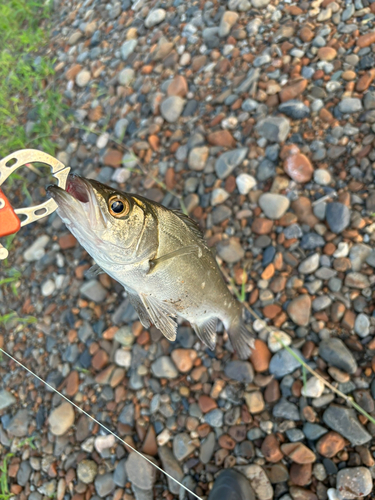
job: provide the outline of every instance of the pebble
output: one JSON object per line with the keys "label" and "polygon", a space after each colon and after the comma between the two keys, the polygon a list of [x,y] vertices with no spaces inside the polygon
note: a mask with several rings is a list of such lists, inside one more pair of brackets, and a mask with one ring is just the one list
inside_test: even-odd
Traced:
{"label": "pebble", "polygon": [[285,159],[284,164],[284,169],[287,174],[295,181],[299,183],[304,183],[309,182],[312,178],[314,171],[313,167],[309,159],[303,154],[298,153],[292,155]]}
{"label": "pebble", "polygon": [[314,182],[322,186],[327,186],[331,183],[332,179],[331,175],[328,170],[322,169],[316,169],[314,172]]}
{"label": "pebble", "polygon": [[353,355],[351,351],[344,344],[341,339],[335,338],[329,338],[329,339],[321,341],[319,347],[319,355],[331,366],[333,366],[347,373],[352,374],[356,372],[357,368],[357,364]]}
{"label": "pebble", "polygon": [[224,370],[225,375],[229,378],[236,381],[244,383],[252,383],[254,376],[254,371],[251,363],[244,361],[234,360],[236,361],[231,361],[226,364]]}
{"label": "pebble", "polygon": [[341,113],[346,113],[350,114],[358,112],[362,110],[362,104],[360,99],[358,98],[353,98],[349,97],[342,100],[341,100],[338,106],[339,109]]}
{"label": "pebble", "polygon": [[370,332],[370,320],[368,316],[366,314],[360,313],[356,318],[355,322],[354,329],[357,334],[358,335],[363,338],[368,336]]}
{"label": "pebble", "polygon": [[228,263],[234,263],[240,261],[244,257],[245,251],[240,243],[237,239],[231,238],[231,239],[222,241],[218,243],[217,247],[217,252],[219,257]]}
{"label": "pebble", "polygon": [[323,415],[323,421],[328,427],[345,437],[353,446],[359,446],[366,443],[371,440],[372,437],[360,423],[357,418],[356,413],[353,409],[344,407],[337,405],[330,405],[325,411]]}
{"label": "pebble", "polygon": [[90,82],[91,78],[91,74],[90,72],[86,70],[83,70],[79,72],[76,77],[76,82],[77,86],[82,88],[84,87]]}
{"label": "pebble", "polygon": [[181,115],[185,105],[185,100],[179,96],[170,96],[165,99],[162,103],[160,107],[160,111],[164,119],[170,123],[176,122]]}
{"label": "pebble", "polygon": [[126,462],[125,467],[128,478],[132,485],[142,490],[148,491],[152,489],[156,479],[156,469],[139,455],[133,452],[131,452]]}
{"label": "pebble", "polygon": [[287,311],[289,315],[293,322],[300,326],[307,326],[309,322],[311,313],[311,300],[308,294],[304,294],[292,300],[287,307]]}
{"label": "pebble", "polygon": [[239,18],[239,14],[237,12],[229,11],[225,11],[221,19],[219,29],[219,35],[220,37],[224,37],[228,36],[232,28],[235,24]]}
{"label": "pebble", "polygon": [[311,377],[304,386],[301,391],[301,394],[306,397],[314,398],[318,398],[323,394],[324,390],[325,387],[323,382],[319,379],[315,377]]}
{"label": "pebble", "polygon": [[[166,446],[162,446],[158,448],[158,454],[162,463],[163,470],[164,470],[174,478],[181,482],[184,476],[183,472],[180,465],[174,456],[170,448]],[[167,477],[169,491],[175,495],[179,494],[180,490],[180,486],[174,481],[171,478]]]}
{"label": "pebble", "polygon": [[118,77],[118,80],[121,86],[122,85],[127,86],[131,85],[135,78],[135,71],[131,68],[125,68],[119,73]]}
{"label": "pebble", "polygon": [[89,300],[91,300],[97,303],[103,303],[106,298],[107,294],[107,290],[103,287],[101,283],[95,279],[92,279],[85,283],[80,287],[80,291],[83,296]]}
{"label": "pebble", "polygon": [[86,484],[88,484],[93,483],[97,475],[98,467],[96,463],[92,460],[85,459],[80,462],[77,467],[77,475],[79,480]]}
{"label": "pebble", "polygon": [[179,433],[181,434],[176,434],[173,440],[173,453],[175,457],[178,461],[182,461],[186,459],[190,454],[192,454],[195,449],[195,447],[191,439],[187,433]]}
{"label": "pebble", "polygon": [[49,421],[50,429],[51,433],[56,436],[61,436],[65,434],[74,424],[75,416],[73,408],[71,404],[67,402],[63,402],[63,403],[54,409],[51,413],[49,417]]}
{"label": "pebble", "polygon": [[16,399],[11,393],[5,390],[0,390],[0,411],[5,409],[15,404],[17,400]]}
{"label": "pebble", "polygon": [[301,262],[298,268],[298,271],[303,274],[311,274],[315,272],[318,268],[320,264],[320,256],[318,253],[314,253]]}
{"label": "pebble", "polygon": [[[284,376],[294,372],[300,365],[299,361],[292,356],[286,349],[277,352],[272,358],[269,367],[269,372],[277,378],[283,378]],[[292,348],[295,353],[301,357],[301,354],[296,349]]]}
{"label": "pebble", "polygon": [[31,262],[36,261],[42,258],[45,254],[45,248],[50,241],[50,237],[46,235],[42,235],[37,238],[28,248],[28,249],[24,251],[23,255],[23,259],[27,262]]}
{"label": "pebble", "polygon": [[326,219],[329,226],[332,232],[336,234],[340,233],[349,226],[350,220],[350,213],[349,209],[346,205],[336,202],[328,203],[326,207]]}
{"label": "pebble", "polygon": [[[289,135],[290,127],[290,123],[288,119],[284,117],[267,117],[260,121],[257,125],[257,130],[260,135],[271,142],[284,142]],[[261,2],[264,0],[258,0]]]}
{"label": "pebble", "polygon": [[274,497],[274,491],[270,481],[266,473],[260,465],[254,464],[249,465],[237,466],[236,469],[247,477],[253,489],[258,500],[272,500]]}
{"label": "pebble", "polygon": [[166,11],[161,8],[157,8],[159,9],[152,10],[148,15],[145,21],[145,25],[147,28],[151,28],[159,24],[165,20],[166,16]]}
{"label": "pebble", "polygon": [[340,470],[337,475],[336,482],[336,488],[343,499],[350,500],[359,497],[365,497],[371,493],[373,486],[373,479],[368,468],[364,467],[352,467]]}
{"label": "pebble", "polygon": [[260,196],[259,201],[259,205],[267,218],[277,220],[281,218],[285,214],[289,207],[290,203],[289,199],[285,196],[279,194],[273,193],[265,193]]}
{"label": "pebble", "polygon": [[167,356],[161,356],[155,361],[151,365],[151,369],[154,375],[159,378],[173,379],[178,376],[178,372],[174,364],[171,359]]}
{"label": "pebble", "polygon": [[132,39],[124,42],[121,47],[121,57],[125,62],[134,51],[137,45],[138,41],[136,39]]}
{"label": "pebble", "polygon": [[224,153],[219,157],[215,164],[215,171],[217,175],[220,179],[225,179],[231,174],[234,169],[240,165],[244,160],[248,152],[248,148],[239,148]]}
{"label": "pebble", "polygon": [[[236,177],[236,183],[239,193],[243,195],[247,195],[256,185],[256,179],[252,176],[248,174],[244,173],[243,173]],[[374,264],[375,262],[375,257],[374,259]]]}

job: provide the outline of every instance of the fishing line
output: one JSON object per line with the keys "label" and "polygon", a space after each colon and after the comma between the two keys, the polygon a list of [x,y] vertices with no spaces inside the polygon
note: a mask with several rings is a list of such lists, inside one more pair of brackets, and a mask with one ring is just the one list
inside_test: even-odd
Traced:
{"label": "fishing line", "polygon": [[112,435],[118,440],[125,446],[137,454],[162,473],[166,476],[172,480],[189,493],[199,500],[203,499],[200,497],[164,470],[141,453],[126,442],[107,427],[73,402],[68,398],[36,374],[7,352],[4,349],[0,348],[0,352],[4,354],[13,361],[41,382],[50,389],[56,393],[65,400],[90,419],[97,424],[103,429]]}

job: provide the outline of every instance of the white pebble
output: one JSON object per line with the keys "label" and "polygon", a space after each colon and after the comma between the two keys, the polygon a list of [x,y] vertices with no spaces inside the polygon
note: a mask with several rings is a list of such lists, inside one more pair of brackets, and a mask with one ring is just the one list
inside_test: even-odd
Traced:
{"label": "white pebble", "polygon": [[314,181],[318,184],[324,186],[328,186],[331,182],[331,176],[328,170],[322,169],[316,169],[314,173]]}
{"label": "white pebble", "polygon": [[118,365],[127,369],[130,367],[131,363],[132,355],[131,357],[131,352],[120,348],[116,350],[115,355],[115,363]]}
{"label": "white pebble", "polygon": [[[287,333],[277,330],[278,331],[274,331],[270,332],[268,339],[268,346],[271,352],[275,353],[276,352],[284,348],[283,344],[289,346],[291,343],[291,338]],[[279,341],[279,340],[283,343],[282,345]]]}
{"label": "white pebble", "polygon": [[344,242],[340,242],[336,250],[333,254],[333,255],[335,258],[346,257],[349,253],[349,247],[348,243]]}
{"label": "white pebble", "polygon": [[30,262],[38,260],[45,255],[45,248],[48,243],[50,239],[50,237],[46,235],[41,235],[43,236],[38,237],[30,247],[24,252],[23,257],[25,261]]}
{"label": "white pebble", "polygon": [[318,398],[322,395],[324,390],[324,386],[323,382],[319,379],[315,377],[311,377],[303,387],[301,392],[303,396],[308,397],[314,398]]}
{"label": "white pebble", "polygon": [[46,297],[52,295],[56,288],[55,282],[51,279],[49,279],[43,283],[41,289],[42,295]]}
{"label": "white pebble", "polygon": [[211,206],[215,206],[222,203],[227,200],[229,196],[228,192],[221,188],[217,188],[212,191],[211,198]]}
{"label": "white pebble", "polygon": [[111,434],[109,434],[105,436],[99,436],[95,438],[94,446],[98,453],[100,454],[105,450],[111,448],[115,443],[115,437]]}
{"label": "white pebble", "polygon": [[162,446],[166,444],[171,438],[171,434],[169,430],[165,428],[157,437],[157,442],[159,446]]}
{"label": "white pebble", "polygon": [[257,182],[255,178],[249,174],[244,173],[240,175],[236,178],[236,182],[238,190],[239,190],[240,194],[245,195],[249,193],[249,191],[255,187]]}

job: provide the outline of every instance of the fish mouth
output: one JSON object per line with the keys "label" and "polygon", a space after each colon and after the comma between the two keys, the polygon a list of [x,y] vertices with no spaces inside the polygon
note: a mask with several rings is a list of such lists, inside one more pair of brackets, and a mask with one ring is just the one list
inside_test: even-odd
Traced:
{"label": "fish mouth", "polygon": [[90,181],[75,174],[68,174],[65,190],[56,185],[51,185],[47,187],[47,192],[58,205],[57,212],[62,219],[69,228],[75,228],[86,233],[91,233],[100,229],[104,229],[105,223],[103,215],[100,209],[95,191]]}

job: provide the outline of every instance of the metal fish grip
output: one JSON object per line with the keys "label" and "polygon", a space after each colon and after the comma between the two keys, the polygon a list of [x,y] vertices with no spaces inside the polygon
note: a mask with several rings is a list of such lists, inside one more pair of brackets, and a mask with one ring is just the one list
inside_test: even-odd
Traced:
{"label": "metal fish grip", "polygon": [[[10,202],[0,188],[0,238],[17,232],[22,227],[49,215],[57,209],[57,204],[53,199],[49,199],[39,205],[22,208],[13,208]],[[39,150],[27,149],[20,150],[7,156],[0,161],[0,186],[6,181],[11,174],[21,167],[29,163],[40,163],[50,167],[53,177],[56,178],[58,186],[64,189],[70,169],[58,160],[52,156]],[[8,251],[0,243],[0,261],[8,257]],[[19,217],[22,216],[25,218],[21,221]]]}

